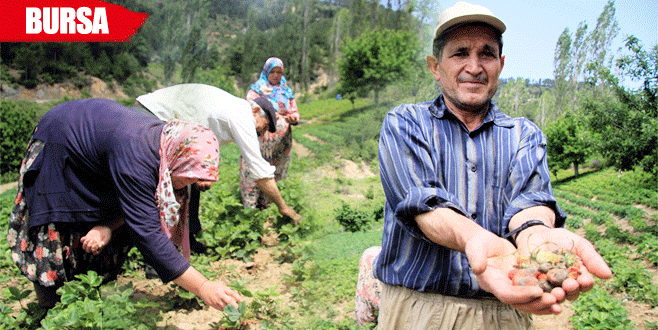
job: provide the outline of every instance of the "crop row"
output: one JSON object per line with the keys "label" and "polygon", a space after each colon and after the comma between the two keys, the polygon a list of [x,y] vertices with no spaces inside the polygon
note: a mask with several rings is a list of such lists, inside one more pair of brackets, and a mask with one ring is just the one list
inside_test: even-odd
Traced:
{"label": "crop row", "polygon": [[[597,186],[587,185],[587,181],[572,180],[568,186],[558,185],[555,192],[561,207],[569,215],[566,226],[573,230],[580,229],[584,231],[584,236],[594,244],[597,250],[612,269],[614,274],[611,280],[599,283],[595,289],[582,295],[573,305],[574,314],[571,318],[572,324],[576,329],[635,329],[635,325],[628,318],[629,312],[625,309],[623,301],[630,299],[654,307],[658,306],[658,287],[653,284],[654,276],[648,269],[658,266],[658,238],[655,218],[651,219],[644,211],[623,198],[619,201],[614,200],[613,194],[607,194],[605,198],[601,198],[597,191]],[[656,322],[645,321],[647,328],[657,327]],[[627,221],[630,227],[622,225],[622,221]],[[632,195],[626,192],[626,196]]]}

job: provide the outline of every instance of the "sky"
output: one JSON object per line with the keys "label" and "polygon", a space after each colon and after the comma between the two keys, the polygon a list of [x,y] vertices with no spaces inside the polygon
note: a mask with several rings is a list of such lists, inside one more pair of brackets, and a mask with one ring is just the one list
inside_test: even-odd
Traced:
{"label": "sky", "polygon": [[[579,23],[584,21],[588,27],[588,32],[595,28],[598,19],[608,1],[604,0],[465,0],[470,3],[481,5],[489,9],[506,24],[507,29],[503,36],[503,54],[507,57],[500,78],[529,78],[533,80],[553,78],[553,63],[556,44],[559,37],[567,27],[572,35],[577,30]],[[620,30],[609,50],[616,54],[618,48],[623,46],[625,38],[629,35],[635,35],[647,50],[658,43],[658,0],[615,0],[615,14]],[[453,6],[459,0],[439,0],[441,10]]]}

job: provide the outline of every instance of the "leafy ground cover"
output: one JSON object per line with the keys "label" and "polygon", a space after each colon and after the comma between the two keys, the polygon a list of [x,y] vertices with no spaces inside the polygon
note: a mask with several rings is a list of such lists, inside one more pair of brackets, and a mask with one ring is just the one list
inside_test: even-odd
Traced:
{"label": "leafy ground cover", "polygon": [[[376,151],[377,125],[390,105],[376,106],[358,99],[354,106],[347,100],[323,100],[301,105],[301,112],[308,115],[305,123],[292,129],[297,148],[303,145],[305,157],[294,157],[287,180],[280,182],[284,197],[305,216],[302,226],[294,227],[273,208],[260,212],[245,210],[241,207],[237,185],[238,150],[233,146],[222,147],[221,180],[202,196],[201,218],[204,231],[199,239],[209,246],[208,254],[192,256],[192,263],[208,277],[221,279],[247,297],[240,308],[218,312],[175,285],[145,278],[139,254],[133,250],[124,272],[116,282],[101,285],[93,272],[63,290],[67,302],[50,311],[42,322],[43,313],[34,306],[35,297],[30,284],[14,267],[5,239],[0,240],[0,328],[108,329],[113,328],[202,329],[357,329],[354,320],[354,293],[360,254],[367,248],[381,243],[383,193],[377,173]],[[641,172],[624,172],[620,177],[614,169],[586,170],[576,180],[563,171],[554,185],[560,204],[570,216],[566,226],[593,241],[613,269],[615,278],[605,282],[573,303],[565,303],[567,310],[560,315],[536,317],[536,329],[658,329],[658,223],[656,183]],[[5,233],[15,189],[0,194],[0,231]]]}

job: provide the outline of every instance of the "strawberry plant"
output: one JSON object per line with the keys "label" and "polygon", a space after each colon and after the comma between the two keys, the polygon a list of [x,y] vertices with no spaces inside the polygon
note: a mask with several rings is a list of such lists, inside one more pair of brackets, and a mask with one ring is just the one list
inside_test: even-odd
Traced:
{"label": "strawberry plant", "polygon": [[[240,197],[237,168],[234,163],[225,165],[223,159],[220,172],[224,173],[208,192],[201,194],[200,220],[203,228],[200,241],[206,244],[217,256],[249,261],[252,255],[261,247],[261,237],[265,234],[264,223],[269,222],[274,224],[273,228],[278,229],[280,223],[291,223],[291,220],[281,215],[274,204],[264,209],[253,209],[244,207]],[[295,180],[290,179],[276,182],[287,204],[298,212],[303,214],[304,206],[303,194],[299,185]],[[236,148],[222,148],[223,156],[237,160],[239,153]]]}
{"label": "strawberry plant", "polygon": [[276,292],[276,286],[274,286],[257,292],[254,298],[248,306],[254,315],[260,319],[269,318],[274,319],[278,318],[280,313],[278,305],[278,301],[273,298],[279,296],[279,293]]}
{"label": "strawberry plant", "polygon": [[636,247],[638,248],[638,252],[642,253],[646,258],[650,262],[655,266],[658,265],[658,238],[654,234],[648,233],[644,233],[637,236],[637,240]]}
{"label": "strawberry plant", "polygon": [[42,328],[48,329],[153,329],[159,318],[145,311],[149,308],[159,306],[155,303],[149,302],[145,298],[134,304],[130,298],[133,291],[132,282],[120,287],[116,282],[105,290],[100,290],[103,279],[91,270],[86,274],[76,275],[77,281],[66,282],[57,292],[61,297],[61,302],[56,304],[53,308],[49,310],[47,315],[41,322]]}
{"label": "strawberry plant", "polygon": [[22,290],[16,287],[8,287],[3,290],[4,297],[10,301],[20,302],[19,303],[21,307],[16,315],[11,308],[7,306],[0,305],[0,319],[7,328],[22,329],[34,329],[38,328],[40,322],[46,314],[47,310],[41,307],[35,302],[24,303],[30,294],[32,290]]}
{"label": "strawberry plant", "polygon": [[627,313],[620,301],[616,299],[605,291],[596,287],[594,289],[583,294],[581,298],[575,301],[572,307],[574,311],[574,315],[570,318],[573,326],[577,329],[606,330],[614,329],[617,330],[631,330],[635,329],[632,323],[627,317]]}
{"label": "strawberry plant", "polygon": [[220,330],[239,330],[246,319],[247,305],[244,301],[239,303],[238,308],[234,307],[233,305],[229,305],[224,309],[223,313],[223,317],[221,321],[212,324],[213,328]]}
{"label": "strawberry plant", "polygon": [[626,259],[615,268],[615,275],[611,280],[609,284],[610,288],[617,292],[622,292],[628,295],[631,299],[649,304],[653,307],[658,306],[658,288],[652,281],[653,275],[647,270],[645,266]]}

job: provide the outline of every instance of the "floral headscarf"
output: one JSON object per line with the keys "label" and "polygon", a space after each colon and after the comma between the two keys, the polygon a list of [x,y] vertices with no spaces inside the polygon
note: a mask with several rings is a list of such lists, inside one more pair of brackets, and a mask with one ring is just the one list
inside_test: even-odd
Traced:
{"label": "floral headscarf", "polygon": [[174,192],[171,176],[190,178],[196,178],[209,181],[218,181],[219,145],[213,132],[204,126],[179,120],[173,120],[165,124],[161,136],[159,152],[160,156],[159,181],[156,190],[156,198],[160,215],[161,226],[166,235],[181,250],[184,257],[189,260],[190,254],[187,203],[189,194],[186,188]]}
{"label": "floral headscarf", "polygon": [[262,71],[258,80],[250,86],[250,89],[261,95],[268,97],[273,105],[276,111],[284,111],[288,109],[290,99],[294,99],[294,94],[289,86],[287,86],[287,80],[283,75],[279,84],[275,85],[270,84],[268,80],[268,76],[272,69],[279,66],[282,70],[284,69],[282,60],[275,57],[271,57],[266,61]]}

